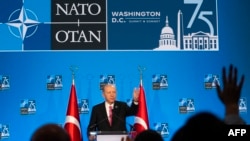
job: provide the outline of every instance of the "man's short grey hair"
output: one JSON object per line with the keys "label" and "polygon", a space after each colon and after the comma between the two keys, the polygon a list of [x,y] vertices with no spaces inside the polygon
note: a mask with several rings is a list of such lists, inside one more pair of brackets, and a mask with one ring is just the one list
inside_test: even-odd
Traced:
{"label": "man's short grey hair", "polygon": [[116,85],[115,84],[107,83],[103,85],[102,90],[104,93],[104,88],[107,86],[111,86],[115,88],[116,88]]}

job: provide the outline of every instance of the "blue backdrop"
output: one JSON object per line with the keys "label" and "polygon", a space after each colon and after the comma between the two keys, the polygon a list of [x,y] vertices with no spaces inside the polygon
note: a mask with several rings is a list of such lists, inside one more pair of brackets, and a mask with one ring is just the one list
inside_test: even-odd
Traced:
{"label": "blue backdrop", "polygon": [[[145,89],[150,127],[155,128],[158,123],[168,123],[169,136],[163,139],[170,140],[175,131],[184,124],[187,118],[196,113],[202,111],[209,111],[223,118],[224,114],[224,108],[217,97],[215,89],[204,89],[204,75],[211,74],[221,75],[221,68],[230,64],[236,65],[239,71],[239,75],[245,74],[246,78],[242,91],[242,95],[248,102],[250,99],[250,69],[249,65],[250,59],[250,40],[249,33],[250,13],[248,1],[235,1],[218,1],[219,31],[219,39],[220,51],[210,52],[147,51],[75,51],[65,52],[61,51],[45,52],[0,52],[1,61],[0,74],[9,76],[10,84],[10,89],[0,91],[0,105],[1,109],[0,118],[0,128],[3,132],[3,125],[8,127],[9,137],[3,139],[8,141],[28,140],[35,129],[41,125],[50,122],[64,124],[71,84],[72,83],[70,66],[75,64],[79,68],[76,73],[75,84],[78,99],[88,99],[89,113],[80,114],[81,126],[84,140],[87,141],[86,132],[86,128],[88,124],[92,106],[103,101],[99,87],[101,74],[115,75],[116,82],[119,100],[126,101],[132,97],[133,88],[139,86],[139,76],[138,65],[147,67],[143,74],[143,85]],[[168,89],[152,90],[152,76],[155,74],[167,74],[168,85]],[[62,75],[63,86],[61,90],[46,90],[47,75]],[[179,114],[179,100],[183,98],[190,98],[194,100],[195,110],[194,112],[183,114]],[[35,101],[36,109],[35,113],[26,115],[20,115],[20,107],[21,101],[26,99]],[[240,115],[249,124],[250,122],[250,113],[244,112]],[[133,124],[133,117],[129,117],[126,122]]]}

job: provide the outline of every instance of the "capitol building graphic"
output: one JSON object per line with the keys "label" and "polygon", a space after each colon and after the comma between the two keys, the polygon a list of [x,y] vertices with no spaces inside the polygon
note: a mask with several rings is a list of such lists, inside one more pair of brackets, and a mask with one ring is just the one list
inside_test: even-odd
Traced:
{"label": "capitol building graphic", "polygon": [[159,46],[153,49],[153,50],[157,50],[176,51],[217,51],[219,50],[218,43],[218,36],[213,34],[213,28],[210,27],[211,32],[209,33],[208,33],[201,31],[196,32],[192,33],[188,33],[186,36],[184,33],[183,16],[181,11],[179,10],[177,18],[177,38],[175,35],[173,30],[169,25],[169,20],[167,15],[166,17],[165,26],[162,28],[159,41]]}

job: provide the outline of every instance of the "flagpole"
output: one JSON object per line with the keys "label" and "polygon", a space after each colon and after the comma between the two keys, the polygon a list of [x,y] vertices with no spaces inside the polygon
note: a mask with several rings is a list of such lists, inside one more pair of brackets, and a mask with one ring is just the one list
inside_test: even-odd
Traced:
{"label": "flagpole", "polygon": [[142,66],[138,66],[138,68],[140,75],[140,83],[142,86],[143,73],[144,70],[145,72],[146,68]]}
{"label": "flagpole", "polygon": [[71,65],[69,69],[71,70],[72,76],[72,84],[74,85],[75,72],[79,69],[77,68],[79,67]]}

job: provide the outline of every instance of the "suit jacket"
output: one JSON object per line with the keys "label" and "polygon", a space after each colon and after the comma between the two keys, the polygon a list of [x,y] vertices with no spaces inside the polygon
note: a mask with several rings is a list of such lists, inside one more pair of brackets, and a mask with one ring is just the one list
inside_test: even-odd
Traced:
{"label": "suit jacket", "polygon": [[108,119],[108,117],[105,106],[105,102],[99,104],[94,106],[92,109],[90,120],[87,130],[87,134],[89,135],[90,131],[127,131],[126,126],[126,117],[128,116],[132,116],[136,114],[138,110],[138,105],[135,105],[133,101],[130,107],[127,104],[127,103],[119,101],[115,101],[113,108],[112,121],[112,126],[110,126]]}

